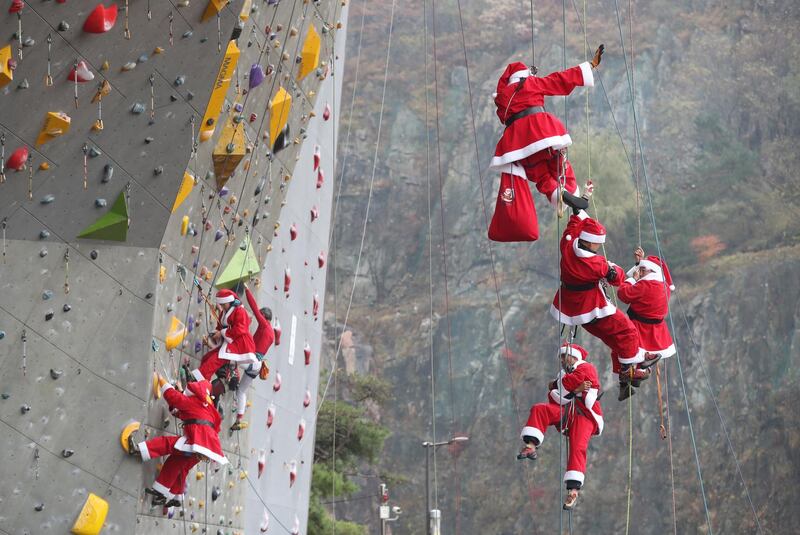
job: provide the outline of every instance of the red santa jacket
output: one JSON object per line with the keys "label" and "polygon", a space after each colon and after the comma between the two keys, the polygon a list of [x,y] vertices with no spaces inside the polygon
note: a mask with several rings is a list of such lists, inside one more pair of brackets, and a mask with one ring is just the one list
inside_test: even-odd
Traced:
{"label": "red santa jacket", "polygon": [[[578,237],[585,222],[590,217],[582,210],[578,215],[572,215],[565,229],[560,243],[561,255],[560,267],[562,284],[555,296],[550,309],[551,315],[562,323],[569,325],[582,325],[595,319],[613,315],[617,308],[609,301],[600,284],[601,280],[605,278],[609,270],[609,263],[604,256],[596,254],[578,247]],[[623,281],[624,273],[620,267],[612,264],[618,276],[610,283],[617,286]]]}
{"label": "red santa jacket", "polygon": [[[590,363],[584,360],[577,360],[572,372],[568,373],[561,370],[556,381],[556,389],[552,389],[549,394],[549,402],[564,406],[575,400],[576,410],[593,419],[595,426],[594,434],[598,435],[602,433],[604,425],[603,413],[598,398],[601,386],[596,368]],[[572,391],[579,387],[583,381],[591,381],[591,387],[583,392],[572,395]]]}
{"label": "red santa jacket", "polygon": [[674,355],[676,351],[667,325],[664,319],[668,312],[668,303],[671,293],[669,287],[665,283],[662,275],[658,273],[650,273],[638,280],[631,278],[626,279],[620,286],[618,290],[618,296],[619,300],[630,305],[627,313],[639,332],[641,348],[648,352],[659,353],[665,358]]}
{"label": "red santa jacket", "polygon": [[177,417],[183,421],[183,436],[175,443],[174,448],[181,451],[200,454],[222,465],[229,463],[222,450],[219,437],[221,418],[215,407],[204,398],[211,389],[209,381],[198,381],[187,385],[188,395],[180,393],[169,383],[163,385],[161,389],[164,398],[172,409],[177,411]]}
{"label": "red santa jacket", "polygon": [[275,337],[274,330],[270,322],[261,313],[255,298],[248,288],[245,288],[246,298],[257,322],[258,326],[253,336],[255,345],[255,351],[265,357],[268,350],[273,343]]}
{"label": "red santa jacket", "polygon": [[[499,80],[495,97],[498,118],[504,125],[513,115],[530,107],[544,106],[544,96],[569,95],[576,86],[593,86],[594,82],[591,66],[586,62],[561,72],[553,73],[545,77],[532,76],[521,62],[509,64]],[[547,148],[560,149],[571,145],[572,141],[563,124],[556,116],[546,112],[538,112],[518,119],[505,129],[497,145],[490,167],[501,172],[512,172],[510,164]],[[516,83],[524,77],[522,86]]]}
{"label": "red santa jacket", "polygon": [[219,350],[219,358],[234,361],[245,364],[257,362],[255,343],[249,329],[250,321],[248,313],[241,305],[231,306],[222,318],[217,327],[223,337],[223,342]]}

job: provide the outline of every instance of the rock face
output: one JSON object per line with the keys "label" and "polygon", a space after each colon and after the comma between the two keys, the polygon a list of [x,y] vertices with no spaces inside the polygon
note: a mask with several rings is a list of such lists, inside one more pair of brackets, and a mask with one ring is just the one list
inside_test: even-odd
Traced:
{"label": "rock face", "polygon": [[[751,21],[750,31],[766,36],[768,24],[796,14],[796,6],[770,10],[754,2],[729,11],[702,29],[678,19],[700,17],[710,1],[679,7],[660,1],[637,9],[637,100],[660,239],[679,289],[671,301],[682,366],[672,358],[660,375],[670,440],[661,441],[656,381],[652,378],[628,404],[617,402],[607,349],[582,331],[577,339],[588,348],[608,393],[602,400],[607,427],[591,444],[585,492],[572,520],[573,531],[625,532],[629,452],[632,446],[631,532],[659,534],[673,531],[673,510],[678,533],[708,533],[693,448],[696,443],[713,533],[756,533],[755,521],[727,440],[732,444],[764,533],[780,533],[800,527],[800,515],[791,504],[798,496],[790,481],[797,469],[797,416],[786,401],[796,380],[798,260],[790,192],[783,187],[797,176],[785,159],[764,161],[763,166],[778,166],[776,206],[765,208],[758,199],[761,182],[748,189],[736,176],[764,176],[759,157],[783,142],[774,129],[765,143],[733,100],[737,92],[749,95],[748,82],[762,87],[767,81],[737,75],[721,44],[754,40],[734,32],[736,16]],[[567,445],[549,432],[537,463],[525,465],[515,460],[519,430],[531,404],[545,399],[545,385],[556,373],[559,330],[546,310],[558,285],[556,240],[565,225],[535,191],[542,236],[536,244],[490,244],[485,236],[496,193],[497,177],[484,172],[500,130],[490,98],[501,65],[530,54],[524,51],[509,57],[509,49],[468,47],[477,153],[456,13],[438,7],[439,133],[434,116],[433,58],[428,57],[429,100],[426,115],[422,35],[392,56],[390,73],[414,65],[390,79],[391,113],[385,121],[362,263],[349,320],[354,351],[346,366],[376,373],[395,384],[394,403],[380,414],[381,422],[393,430],[380,468],[407,477],[392,490],[405,512],[392,533],[424,533],[424,440],[431,440],[433,414],[437,441],[458,434],[470,435],[466,447],[438,450],[438,499],[445,533],[553,533],[558,531],[562,484],[559,463]],[[598,216],[609,228],[608,258],[629,266],[640,220],[645,250],[655,252],[641,168],[637,174],[644,199],[637,219],[636,185],[602,91],[606,90],[631,158],[633,122],[627,85],[613,12],[593,15],[589,38],[607,35],[602,82],[590,92],[592,169],[588,167],[583,89],[569,99],[568,125],[576,142],[569,153],[579,176],[595,178]],[[333,273],[328,289],[330,323],[334,296],[338,323],[343,319],[361,236],[368,182],[374,149],[376,90],[362,81],[356,89],[363,111],[350,118],[353,135],[339,154],[348,153],[331,262]],[[561,67],[561,13],[538,7],[537,62],[543,74]],[[383,60],[378,24],[366,30],[362,62]],[[375,516],[371,509],[337,504],[337,513],[367,522]],[[568,43],[567,64],[582,59],[582,38]],[[715,135],[699,117],[704,110],[722,117]],[[715,63],[732,85],[723,87],[706,77]],[[468,15],[464,21],[470,35],[493,34]],[[715,136],[745,155],[741,160],[710,144]],[[780,53],[769,80],[783,78],[784,53]],[[777,126],[786,124],[770,93],[770,113]],[[358,38],[351,35],[348,72],[353,73]],[[554,98],[547,106],[564,119],[563,100]],[[794,104],[781,109],[796,119]],[[707,99],[716,90],[723,104]],[[345,83],[345,101],[353,89]],[[795,46],[778,38],[791,51]]]}

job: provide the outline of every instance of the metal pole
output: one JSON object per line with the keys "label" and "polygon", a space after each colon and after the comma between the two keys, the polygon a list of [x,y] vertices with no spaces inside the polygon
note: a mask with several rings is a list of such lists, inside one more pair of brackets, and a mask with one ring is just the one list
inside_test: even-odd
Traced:
{"label": "metal pole", "polygon": [[429,482],[429,478],[430,447],[427,442],[425,445],[426,453],[425,473],[426,477],[425,479],[426,499],[425,522],[426,527],[425,529],[425,533],[430,534],[430,519],[429,521],[431,506],[430,501]]}
{"label": "metal pole", "polygon": [[381,535],[385,535],[385,533],[386,521],[383,519],[381,519]]}

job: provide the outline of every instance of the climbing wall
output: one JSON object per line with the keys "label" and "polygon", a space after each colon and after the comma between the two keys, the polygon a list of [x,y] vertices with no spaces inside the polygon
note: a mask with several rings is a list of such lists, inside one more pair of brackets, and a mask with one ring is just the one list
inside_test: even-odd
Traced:
{"label": "climbing wall", "polygon": [[[10,2],[1,17],[7,43],[0,42],[0,220],[2,224],[2,258],[0,268],[0,442],[5,453],[0,470],[0,531],[15,533],[65,533],[79,520],[90,534],[103,525],[103,501],[108,505],[104,532],[141,533],[203,530],[208,533],[245,533],[245,519],[262,525],[265,506],[275,510],[271,524],[300,528],[305,525],[314,421],[316,387],[332,181],[334,137],[338,94],[332,68],[334,49],[343,51],[346,6],[337,1],[133,1],[102,5],[90,1]],[[220,287],[231,287],[248,278],[262,306],[271,306],[282,329],[282,342],[266,356],[273,372],[267,381],[255,380],[246,430],[228,433],[236,406],[233,394],[222,395],[223,446],[229,466],[200,464],[189,474],[185,505],[166,511],[151,507],[142,489],[153,482],[159,464],[128,458],[119,445],[120,431],[129,420],[139,420],[147,436],[181,432],[152,385],[156,371],[182,384],[181,363],[193,369],[207,348],[203,337],[214,324],[204,301]],[[277,407],[272,427],[266,426],[269,405]],[[267,468],[259,475],[258,456],[263,451]],[[289,474],[296,464],[297,477],[291,486]],[[304,419],[304,436],[298,440],[298,429]]]}

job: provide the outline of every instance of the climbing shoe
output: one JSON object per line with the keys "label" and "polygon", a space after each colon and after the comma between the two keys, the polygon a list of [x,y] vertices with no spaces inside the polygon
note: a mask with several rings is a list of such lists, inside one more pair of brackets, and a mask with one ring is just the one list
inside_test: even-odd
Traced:
{"label": "climbing shoe", "polygon": [[138,443],[136,442],[136,438],[137,433],[135,431],[129,435],[127,439],[128,449],[128,454],[131,456],[141,457],[141,452]]}
{"label": "climbing shoe", "polygon": [[145,493],[153,496],[151,503],[152,506],[165,505],[167,502],[167,497],[162,494],[158,491],[152,488],[145,488]]}
{"label": "climbing shoe", "polygon": [[525,444],[518,454],[516,459],[521,460],[528,459],[534,461],[538,458],[537,449],[533,444]]}
{"label": "climbing shoe", "polygon": [[635,391],[631,383],[621,382],[619,384],[619,391],[618,400],[623,401],[634,395],[635,395]]}
{"label": "climbing shoe", "polygon": [[239,430],[247,428],[248,424],[248,423],[237,419],[230,427],[230,431],[239,431]]}
{"label": "climbing shoe", "polygon": [[589,204],[587,199],[573,195],[566,191],[562,191],[562,199],[564,203],[568,206],[572,208],[573,213],[577,215],[580,210],[584,210],[588,208]]}
{"label": "climbing shoe", "polygon": [[621,383],[630,383],[633,387],[638,387],[641,385],[641,381],[648,379],[651,373],[650,370],[642,369],[639,367],[632,366],[619,372],[619,378]]}
{"label": "climbing shoe", "polygon": [[653,353],[647,352],[645,354],[645,358],[644,362],[639,363],[639,368],[646,369],[656,364],[662,357],[660,353]]}
{"label": "climbing shoe", "polygon": [[569,489],[563,505],[564,510],[570,511],[574,509],[577,503],[579,492],[577,489]]}
{"label": "climbing shoe", "polygon": [[175,498],[171,498],[173,499],[168,500],[164,505],[165,508],[182,506],[181,505],[181,501]]}

